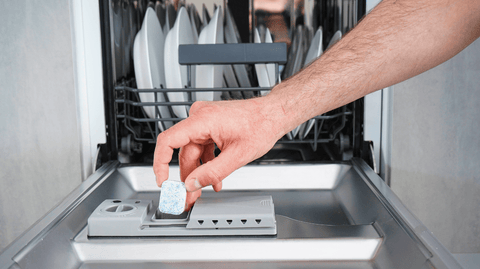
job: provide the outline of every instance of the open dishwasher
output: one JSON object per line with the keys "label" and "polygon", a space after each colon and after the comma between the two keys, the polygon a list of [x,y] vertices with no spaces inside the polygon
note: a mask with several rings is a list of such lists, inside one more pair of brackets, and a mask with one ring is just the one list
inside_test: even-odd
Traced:
{"label": "open dishwasher", "polygon": [[[284,137],[262,158],[236,171],[223,181],[223,190],[217,194],[210,188],[205,188],[201,201],[220,201],[245,197],[260,197],[257,205],[270,208],[268,218],[250,217],[249,212],[226,217],[218,213],[209,219],[193,212],[195,208],[180,217],[162,216],[156,210],[161,189],[156,186],[152,165],[156,137],[161,130],[158,123],[166,121],[178,122],[182,118],[148,118],[143,109],[146,104],[140,100],[139,93],[178,91],[180,89],[137,89],[131,56],[134,38],[148,6],[148,1],[100,1],[99,10],[102,37],[103,73],[107,143],[100,147],[97,164],[99,168],[61,203],[0,254],[0,267],[8,268],[235,268],[461,268],[456,261],[423,224],[415,218],[371,167],[373,163],[371,144],[363,141],[363,101],[359,100],[336,110],[316,117],[311,132],[303,137]],[[314,9],[317,19],[314,25],[324,27],[324,44],[332,38],[336,30],[347,31],[365,12],[365,1],[304,1],[304,13],[295,11],[288,13],[290,28],[295,28],[300,21],[307,20],[307,12]],[[143,214],[149,222],[137,223],[138,233],[130,235],[122,223],[136,214]],[[97,234],[91,231],[91,217],[97,212],[112,222]],[[189,230],[188,224],[201,221],[213,225],[222,222],[204,234],[189,234],[195,227]],[[170,177],[179,179],[179,171],[176,156],[170,167]],[[246,64],[251,76],[255,77],[253,62],[231,62],[227,59],[223,64]],[[245,1],[230,1],[226,4],[238,10],[245,10]],[[252,16],[260,24],[268,15],[249,9],[258,16]],[[260,226],[240,226],[266,224],[267,232],[250,232]],[[254,84],[250,89],[243,89],[258,94],[265,89]],[[237,218],[239,222],[236,230],[227,226]],[[277,73],[282,60],[272,59],[269,63],[276,63]],[[195,64],[193,59],[179,59],[185,64]],[[184,92],[194,92],[198,89],[188,87]],[[167,105],[156,99],[154,105]],[[190,105],[191,100],[175,105]],[[221,87],[218,91],[232,91]]]}

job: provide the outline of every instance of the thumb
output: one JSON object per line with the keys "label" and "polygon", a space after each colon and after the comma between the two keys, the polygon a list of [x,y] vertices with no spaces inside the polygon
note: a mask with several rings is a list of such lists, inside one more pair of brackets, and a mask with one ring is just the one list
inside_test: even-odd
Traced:
{"label": "thumb", "polygon": [[193,171],[188,176],[185,182],[187,191],[191,192],[197,190],[206,186],[212,185],[215,191],[220,191],[222,186],[221,181],[237,169],[245,164],[238,158],[237,158],[236,154],[232,154],[232,150],[225,150],[212,160],[198,167]]}

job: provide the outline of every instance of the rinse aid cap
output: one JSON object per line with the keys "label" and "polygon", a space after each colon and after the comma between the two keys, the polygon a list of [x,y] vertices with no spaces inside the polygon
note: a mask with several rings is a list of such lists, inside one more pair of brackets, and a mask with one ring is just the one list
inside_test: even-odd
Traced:
{"label": "rinse aid cap", "polygon": [[185,183],[180,181],[171,180],[167,180],[162,183],[160,195],[159,206],[159,210],[163,213],[175,215],[179,215],[183,213],[185,209],[186,201],[186,190]]}

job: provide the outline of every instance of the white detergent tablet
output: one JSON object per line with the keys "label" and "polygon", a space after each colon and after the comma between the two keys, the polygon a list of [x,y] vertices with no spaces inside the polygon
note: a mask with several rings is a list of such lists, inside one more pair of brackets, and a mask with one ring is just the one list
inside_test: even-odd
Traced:
{"label": "white detergent tablet", "polygon": [[163,182],[161,188],[159,206],[159,210],[163,213],[176,215],[180,215],[184,212],[186,201],[186,188],[184,182],[168,180]]}

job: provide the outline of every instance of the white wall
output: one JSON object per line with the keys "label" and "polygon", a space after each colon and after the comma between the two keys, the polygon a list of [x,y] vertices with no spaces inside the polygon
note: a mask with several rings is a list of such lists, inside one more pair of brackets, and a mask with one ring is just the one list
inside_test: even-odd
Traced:
{"label": "white wall", "polygon": [[72,190],[81,183],[80,156],[75,100],[69,6],[67,1],[24,1],[3,1],[0,10],[0,52],[0,212],[0,252],[13,240],[58,203]]}
{"label": "white wall", "polygon": [[480,76],[480,40],[477,40],[454,58],[433,69],[393,87],[393,131],[391,165],[392,188],[406,205],[434,234],[452,253],[480,253]]}

